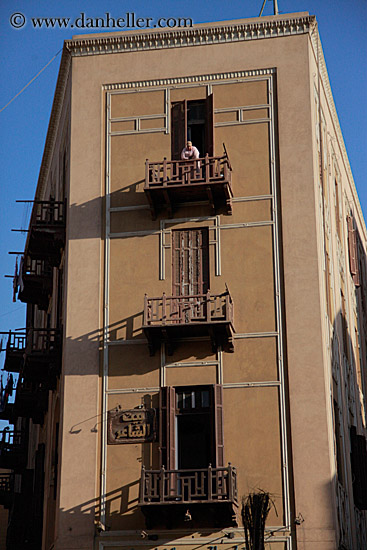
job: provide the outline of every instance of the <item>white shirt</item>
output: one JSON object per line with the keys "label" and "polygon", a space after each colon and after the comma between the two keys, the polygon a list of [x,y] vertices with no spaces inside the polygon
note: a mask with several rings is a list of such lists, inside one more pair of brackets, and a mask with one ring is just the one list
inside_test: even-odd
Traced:
{"label": "white shirt", "polygon": [[181,153],[181,159],[184,160],[191,160],[198,159],[200,156],[198,149],[194,146],[192,146],[190,150],[186,147],[185,146]]}

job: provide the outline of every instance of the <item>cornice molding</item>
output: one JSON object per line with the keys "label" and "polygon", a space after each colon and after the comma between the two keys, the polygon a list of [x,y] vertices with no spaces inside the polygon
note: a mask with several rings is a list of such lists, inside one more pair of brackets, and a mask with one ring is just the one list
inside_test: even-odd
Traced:
{"label": "cornice molding", "polygon": [[65,41],[65,47],[73,57],[119,53],[126,53],[136,51],[198,46],[254,40],[305,34],[309,31],[315,20],[315,16],[302,16],[294,18],[283,18],[259,21],[252,23],[235,23],[222,26],[218,25],[205,27],[199,26],[187,29],[158,31],[148,33],[130,34],[122,32],[121,34],[104,37],[78,39]]}
{"label": "cornice molding", "polygon": [[160,79],[141,81],[126,82],[107,84],[103,86],[104,90],[109,91],[135,89],[140,91],[144,88],[154,87],[179,86],[187,84],[206,84],[211,82],[219,83],[217,81],[242,79],[248,77],[266,77],[276,73],[276,68],[269,68],[267,69],[259,69],[243,71],[235,71],[227,73],[221,73],[202,75],[198,75]]}
{"label": "cornice molding", "polygon": [[42,198],[44,188],[46,185],[48,180],[50,168],[59,128],[65,97],[71,62],[71,57],[69,52],[64,48],[62,55],[52,108],[46,137],[45,144],[38,181],[35,198],[38,199]]}

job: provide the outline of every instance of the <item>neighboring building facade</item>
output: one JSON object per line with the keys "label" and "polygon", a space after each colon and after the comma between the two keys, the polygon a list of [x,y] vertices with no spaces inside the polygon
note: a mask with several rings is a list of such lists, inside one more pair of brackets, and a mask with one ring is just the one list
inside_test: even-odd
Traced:
{"label": "neighboring building facade", "polygon": [[[19,298],[27,303],[27,332],[10,334],[4,368],[19,375],[14,405],[7,402],[1,415],[15,425],[14,432],[3,437],[0,466],[15,470],[10,486],[14,496],[9,514],[8,548],[128,550],[133,549],[185,550],[245,547],[241,516],[241,497],[253,492],[269,493],[274,503],[265,526],[266,548],[310,550],[361,549],[366,547],[367,480],[366,475],[367,307],[366,230],[335,110],[314,16],[304,13],[194,26],[184,30],[78,36],[65,44],[25,252],[17,279]],[[184,163],[179,156],[188,138],[200,149],[201,162]]]}

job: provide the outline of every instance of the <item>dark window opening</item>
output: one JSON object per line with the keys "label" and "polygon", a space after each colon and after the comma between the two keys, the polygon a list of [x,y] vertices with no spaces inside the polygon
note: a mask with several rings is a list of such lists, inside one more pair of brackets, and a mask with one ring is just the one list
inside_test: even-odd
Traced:
{"label": "dark window opening", "polygon": [[53,463],[54,485],[53,497],[55,501],[57,496],[58,480],[58,469],[59,455],[58,451],[59,439],[59,424],[57,421],[55,428],[55,435],[54,450]]}
{"label": "dark window opening", "polygon": [[177,432],[177,456],[176,469],[197,469],[206,468],[214,462],[212,443],[212,424],[211,413],[201,414],[194,413],[187,415],[181,415],[177,416],[177,422],[176,426]]}
{"label": "dark window opening", "polygon": [[64,278],[63,269],[59,269],[57,275],[57,328],[58,328],[62,329],[63,325],[63,298],[64,282]]}
{"label": "dark window opening", "polygon": [[185,100],[172,103],[171,112],[171,148],[172,160],[180,160],[182,149],[185,147],[187,140],[191,140],[193,144],[199,151],[200,157],[204,157],[205,155],[214,156],[214,120],[213,93],[205,99],[189,101]]}
{"label": "dark window opening", "polygon": [[344,486],[344,469],[343,450],[342,431],[340,423],[340,410],[338,404],[334,399],[333,403],[334,407],[334,430],[336,449],[336,458],[337,474],[337,478],[340,484]]}
{"label": "dark window opening", "polygon": [[351,461],[352,477],[353,491],[354,505],[360,510],[367,510],[367,451],[366,440],[363,435],[358,435],[355,427],[353,425],[350,429],[351,453]]}
{"label": "dark window opening", "polygon": [[176,388],[176,439],[177,443],[176,464],[176,469],[194,469],[207,468],[209,464],[213,464],[215,460],[213,445],[213,419],[211,401],[211,397],[209,388]]}
{"label": "dark window opening", "polygon": [[199,101],[188,101],[187,126],[187,140],[192,141],[193,145],[197,147],[199,151],[201,157],[205,156],[206,132],[205,102],[205,101],[205,100]]}

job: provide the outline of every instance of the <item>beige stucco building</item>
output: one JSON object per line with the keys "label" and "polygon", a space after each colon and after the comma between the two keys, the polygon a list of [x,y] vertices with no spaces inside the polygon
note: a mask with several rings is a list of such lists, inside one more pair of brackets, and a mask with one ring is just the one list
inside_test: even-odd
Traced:
{"label": "beige stucco building", "polygon": [[[367,547],[366,406],[367,376],[366,354],[367,306],[366,231],[331,92],[315,18],[304,13],[199,25],[192,28],[76,36],[65,44],[25,252],[18,279],[20,299],[27,302],[27,332],[9,335],[5,366],[11,372],[20,373],[14,405],[8,404],[1,415],[15,424],[14,432],[2,446],[3,467],[14,468],[12,507],[9,514],[8,548],[55,550],[154,550],[235,549],[246,547],[241,518],[241,498],[255,492],[269,493],[274,504],[265,525],[265,548],[280,550],[361,550]],[[182,161],[180,153],[188,138],[200,151],[200,160]]]}

